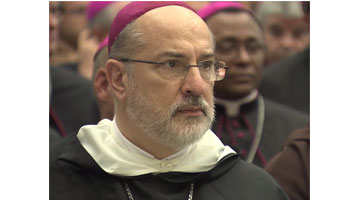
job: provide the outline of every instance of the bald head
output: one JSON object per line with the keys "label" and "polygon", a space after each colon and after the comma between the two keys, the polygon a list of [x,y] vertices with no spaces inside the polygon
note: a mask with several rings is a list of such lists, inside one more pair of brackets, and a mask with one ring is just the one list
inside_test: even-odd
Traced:
{"label": "bald head", "polygon": [[[170,44],[174,45],[175,43],[179,45],[184,41],[183,45],[186,45],[186,43],[193,43],[205,47],[209,49],[209,51],[213,51],[214,46],[212,37],[211,33],[206,24],[198,15],[189,9],[178,6],[167,6],[165,7],[161,7],[150,11],[146,13],[142,16],[138,18],[135,22],[136,27],[144,33],[144,37],[146,44],[142,50],[143,51],[150,51],[155,48],[161,48],[161,46],[159,45]],[[161,38],[162,42],[158,42]]]}
{"label": "bald head", "polygon": [[[136,23],[148,26],[149,27],[160,28],[166,30],[179,30],[181,34],[186,32],[190,30],[202,29],[206,28],[205,22],[195,13],[193,11],[183,7],[173,5],[175,6],[167,6],[154,9],[146,13],[137,19]],[[151,29],[154,30],[156,29]]]}

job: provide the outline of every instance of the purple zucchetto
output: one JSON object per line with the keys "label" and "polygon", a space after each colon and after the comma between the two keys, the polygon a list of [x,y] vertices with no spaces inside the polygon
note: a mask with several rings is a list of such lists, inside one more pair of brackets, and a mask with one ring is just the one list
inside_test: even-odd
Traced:
{"label": "purple zucchetto", "polygon": [[179,6],[184,7],[196,13],[196,11],[186,3],[177,1],[156,1],[158,2],[150,1],[135,1],[130,3],[122,9],[121,9],[117,15],[114,19],[110,30],[108,44],[108,51],[110,54],[110,50],[116,38],[123,29],[129,24],[133,21],[147,12],[160,7],[176,5]]}
{"label": "purple zucchetto", "polygon": [[220,11],[230,8],[235,8],[241,10],[246,10],[245,6],[243,4],[235,2],[214,2],[205,6],[197,12],[200,17],[205,21],[210,17]]}
{"label": "purple zucchetto", "polygon": [[89,2],[86,9],[86,15],[87,21],[89,21],[93,19],[96,16],[106,7],[110,4],[115,3],[115,1],[89,1]]}
{"label": "purple zucchetto", "polygon": [[96,52],[98,52],[102,49],[107,45],[108,45],[108,36],[100,43]]}
{"label": "purple zucchetto", "polygon": [[212,16],[221,11],[228,9],[234,9],[248,13],[255,21],[263,31],[263,28],[261,24],[252,11],[244,6],[243,4],[236,2],[213,2],[203,7],[202,9],[198,10],[197,14],[205,21],[209,19]]}

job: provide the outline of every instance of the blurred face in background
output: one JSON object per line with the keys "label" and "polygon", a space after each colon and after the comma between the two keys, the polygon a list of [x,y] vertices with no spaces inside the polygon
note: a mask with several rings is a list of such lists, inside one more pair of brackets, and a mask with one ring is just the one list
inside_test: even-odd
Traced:
{"label": "blurred face in background", "polygon": [[215,83],[214,92],[216,97],[224,99],[235,100],[243,97],[247,95],[255,88],[257,88],[260,82],[262,74],[262,68],[264,64],[265,57],[263,36],[263,32],[252,16],[244,12],[221,12],[207,19],[208,26],[213,33],[216,41],[216,49],[215,54],[217,59],[225,61],[226,64],[229,68],[224,79]]}
{"label": "blurred face in background", "polygon": [[59,21],[61,18],[62,13],[61,8],[59,2],[51,1],[49,3],[49,48],[50,56],[54,54],[55,50],[57,49],[58,41],[58,27]]}
{"label": "blurred face in background", "polygon": [[265,34],[265,40],[267,48],[267,62],[268,64],[276,62],[293,54],[302,50],[310,44],[309,26],[306,22],[304,18],[293,18],[291,19],[283,17],[282,15],[274,14],[269,17],[264,24]]}
{"label": "blurred face in background", "polygon": [[86,7],[88,2],[86,1],[63,1],[62,3],[61,1],[64,11],[64,15],[62,20],[60,24],[59,25],[60,36],[62,40],[68,44],[76,49],[77,47],[77,39],[79,34],[85,27],[87,22],[86,19]]}

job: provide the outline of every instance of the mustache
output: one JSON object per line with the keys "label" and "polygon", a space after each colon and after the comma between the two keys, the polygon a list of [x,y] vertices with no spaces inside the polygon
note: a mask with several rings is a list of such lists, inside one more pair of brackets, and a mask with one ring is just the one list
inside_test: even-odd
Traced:
{"label": "mustache", "polygon": [[173,116],[180,110],[181,110],[192,107],[196,107],[202,110],[202,111],[205,115],[206,116],[210,116],[209,111],[208,111],[210,106],[205,100],[202,96],[189,96],[180,102],[173,104],[171,110],[171,116]]}

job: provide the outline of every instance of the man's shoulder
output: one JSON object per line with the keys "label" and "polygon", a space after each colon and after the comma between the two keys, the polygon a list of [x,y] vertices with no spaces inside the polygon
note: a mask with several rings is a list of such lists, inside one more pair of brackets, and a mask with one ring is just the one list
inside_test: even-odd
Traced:
{"label": "man's shoulder", "polygon": [[[232,156],[232,157],[228,159],[228,160],[232,159],[232,163],[230,168],[229,166],[225,173],[224,173],[218,178],[223,179],[233,179],[240,183],[241,184],[245,184],[256,180],[260,178],[261,179],[271,182],[275,183],[269,174],[267,173],[261,168],[253,164],[247,162],[243,160],[238,156]],[[225,159],[225,161],[216,166],[218,167],[216,168],[224,168],[228,164],[229,164],[229,160],[227,164]]]}
{"label": "man's shoulder", "polygon": [[266,133],[264,137],[268,136],[270,141],[274,140],[273,136],[279,137],[281,134],[281,138],[279,141],[279,145],[281,145],[283,140],[284,140],[286,136],[296,129],[305,127],[309,123],[310,119],[308,115],[302,112],[296,110],[287,106],[265,98],[264,97],[265,107],[264,133]]}
{"label": "man's shoulder", "polygon": [[81,86],[85,88],[91,88],[91,82],[78,74],[72,71],[59,67],[50,67],[50,73],[51,79],[54,89],[66,87],[72,87],[77,86],[77,87]]}
{"label": "man's shoulder", "polygon": [[287,119],[298,120],[303,122],[307,122],[309,121],[309,117],[307,114],[280,103],[276,102],[265,97],[264,99],[265,107],[265,112],[271,117],[277,117],[281,116],[282,117],[286,117]]}
{"label": "man's shoulder", "polygon": [[73,134],[73,135],[66,136],[65,138],[62,138],[54,142],[50,145],[49,152],[50,163],[58,158],[63,151],[64,151],[65,147],[69,146],[69,144],[74,142],[76,135],[77,134]]}
{"label": "man's shoulder", "polygon": [[50,158],[49,177],[50,199],[101,199],[100,193],[96,189],[96,183],[93,181],[94,177],[103,177],[106,175],[82,146],[76,136],[68,137],[60,141],[50,148]]}
{"label": "man's shoulder", "polygon": [[[76,101],[80,101],[77,99],[86,100],[88,99],[93,101],[94,97],[92,86],[92,83],[88,80],[75,73],[68,70],[57,67],[50,67],[50,73],[51,87],[52,93],[51,102],[56,104],[59,100],[71,102]],[[59,102],[62,103],[64,102]]]}
{"label": "man's shoulder", "polygon": [[77,132],[80,127],[87,124],[94,124],[98,122],[99,118],[99,112],[96,101],[91,82],[87,80],[75,73],[68,70],[54,67],[50,67],[51,89],[50,105],[57,115],[59,119],[62,123],[67,133],[70,134]]}
{"label": "man's shoulder", "polygon": [[310,63],[310,48],[307,48],[302,51],[290,57],[273,64],[265,68],[263,76],[264,81],[271,81],[276,82],[282,84],[282,80],[285,79],[290,79],[294,77],[292,76],[299,76],[299,73],[303,73],[307,74]]}
{"label": "man's shoulder", "polygon": [[[265,171],[261,168],[253,164],[248,163],[238,157],[234,158],[235,157],[231,158],[233,163],[232,167],[227,170],[217,178],[204,184],[204,191],[208,191],[207,187],[215,189],[224,199],[275,199],[287,199],[286,196],[281,188],[273,178]],[[216,167],[220,168],[224,166],[221,163]]]}

